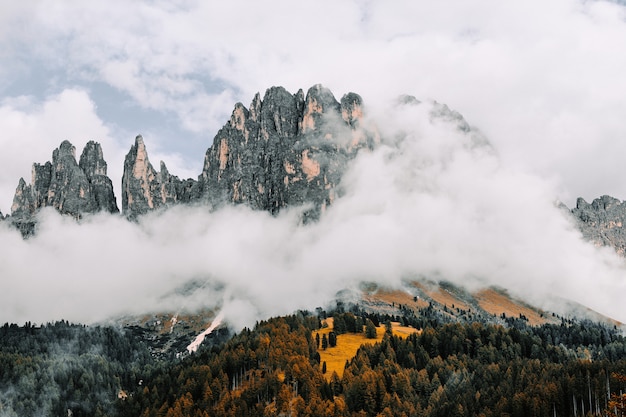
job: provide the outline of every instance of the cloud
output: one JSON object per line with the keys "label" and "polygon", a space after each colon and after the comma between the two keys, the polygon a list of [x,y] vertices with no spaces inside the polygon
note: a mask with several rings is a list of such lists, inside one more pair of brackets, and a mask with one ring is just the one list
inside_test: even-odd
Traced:
{"label": "cloud", "polygon": [[48,97],[42,103],[29,96],[6,99],[0,102],[0,149],[2,149],[2,168],[0,172],[0,210],[6,214],[10,213],[10,206],[19,178],[23,177],[28,184],[31,180],[31,169],[33,162],[43,163],[51,160],[52,152],[64,140],[70,140],[77,148],[77,159],[85,143],[91,139],[101,143],[115,186],[118,187],[121,180],[121,174],[116,168],[123,161],[122,152],[118,144],[111,136],[110,130],[98,117],[95,112],[95,105],[84,90],[68,88],[59,93]]}
{"label": "cloud", "polygon": [[373,151],[361,151],[341,182],[341,195],[317,223],[301,225],[298,207],[285,211],[276,217],[241,206],[224,208],[211,213],[204,206],[179,206],[143,217],[135,224],[117,216],[100,214],[77,223],[50,210],[41,211],[38,235],[23,242],[15,230],[0,229],[1,246],[0,275],[5,277],[0,298],[0,316],[3,320],[40,322],[63,318],[75,321],[91,322],[122,314],[214,308],[224,310],[226,320],[238,328],[270,315],[287,314],[297,309],[324,306],[342,289],[356,287],[361,281],[372,281],[399,288],[405,280],[420,277],[448,280],[470,288],[497,284],[536,303],[555,307],[548,301],[556,295],[577,301],[624,321],[621,309],[624,269],[623,259],[608,250],[599,249],[583,241],[573,225],[554,204],[554,185],[532,174],[507,167],[488,145],[477,145],[473,132],[464,133],[452,122],[431,117],[431,103],[395,109],[375,119],[385,141]]}

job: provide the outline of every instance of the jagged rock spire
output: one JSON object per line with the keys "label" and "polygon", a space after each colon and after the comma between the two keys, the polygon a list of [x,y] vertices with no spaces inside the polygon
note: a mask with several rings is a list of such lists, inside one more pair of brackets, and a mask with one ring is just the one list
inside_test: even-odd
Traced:
{"label": "jagged rock spire", "polygon": [[[257,92],[248,109],[241,103],[236,104],[230,118],[215,137],[212,146],[206,151],[203,169],[197,180],[181,180],[170,173],[162,161],[158,172],[150,163],[143,137],[139,134],[125,158],[122,182],[122,210],[131,218],[174,203],[201,202],[213,206],[221,204],[246,204],[253,208],[275,213],[285,206],[312,203],[311,216],[316,216],[335,199],[335,189],[348,160],[354,157],[359,149],[372,146],[377,136],[363,127],[363,108],[361,96],[349,92],[338,102],[328,88],[316,84],[305,93],[301,89],[294,95],[281,87],[270,87],[262,97]],[[53,153],[52,162],[34,165],[31,185],[21,179],[17,187],[11,212],[17,222],[28,223],[39,208],[51,206],[63,213],[79,217],[83,214],[103,210],[114,213],[118,210],[100,145],[89,141],[76,163],[76,148],[65,140]]]}
{"label": "jagged rock spire", "polygon": [[53,207],[63,214],[67,214],[79,218],[84,214],[105,211],[112,213],[118,212],[111,180],[106,175],[106,166],[100,144],[92,141],[88,142],[82,155],[80,165],[76,161],[76,148],[68,141],[63,141],[59,147],[53,151],[52,162],[47,162],[42,165],[37,163],[33,164],[31,184],[27,184],[23,177],[19,181],[11,208],[12,220],[26,235],[31,233],[34,226],[34,220],[33,216],[41,207]]}
{"label": "jagged rock spire", "polygon": [[180,201],[191,201],[190,195],[195,186],[195,181],[191,180],[182,181],[177,177],[170,174],[166,167],[164,162],[160,162],[160,173],[155,170],[149,160],[145,144],[142,135],[137,135],[134,143],[125,158],[122,182],[122,209],[127,216],[132,218],[158,208]]}

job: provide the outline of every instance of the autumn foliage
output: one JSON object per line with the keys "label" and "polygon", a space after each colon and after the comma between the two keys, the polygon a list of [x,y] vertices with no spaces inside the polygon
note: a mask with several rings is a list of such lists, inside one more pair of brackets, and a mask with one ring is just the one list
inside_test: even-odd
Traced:
{"label": "autumn foliage", "polygon": [[172,366],[157,369],[147,378],[144,387],[122,402],[122,415],[133,416],[477,416],[504,416],[604,415],[610,405],[620,416],[623,411],[618,403],[622,398],[614,395],[609,403],[607,391],[617,392],[624,387],[624,380],[609,375],[626,373],[626,342],[616,330],[588,322],[576,322],[530,327],[521,322],[511,322],[510,327],[477,323],[455,323],[425,322],[421,332],[402,337],[386,334],[380,342],[362,346],[346,366],[341,378],[333,371],[328,379],[322,373],[316,339],[311,332],[320,326],[317,317],[305,313],[262,321],[252,330],[245,329],[220,348],[206,349]]}

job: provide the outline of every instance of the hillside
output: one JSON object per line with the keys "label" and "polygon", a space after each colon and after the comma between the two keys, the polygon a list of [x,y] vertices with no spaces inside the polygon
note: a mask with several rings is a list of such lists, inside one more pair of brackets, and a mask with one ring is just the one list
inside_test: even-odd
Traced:
{"label": "hillside", "polygon": [[620,380],[610,375],[626,372],[626,341],[611,328],[589,322],[573,322],[557,325],[528,326],[520,319],[511,327],[474,322],[470,324],[430,322],[419,331],[404,337],[386,335],[376,344],[364,343],[347,363],[342,376],[334,373],[329,378],[322,375],[320,360],[323,356],[317,349],[314,335],[320,323],[317,318],[301,313],[297,315],[260,322],[253,330],[246,329],[219,349],[204,350],[174,366],[163,368],[145,380],[146,387],[124,402],[122,415],[138,415],[155,416],[166,412],[175,415],[284,415],[288,414],[354,416],[361,414],[399,416],[403,415],[444,416],[448,415],[527,416],[575,415],[583,410],[599,412],[607,408],[607,391],[618,392],[621,387]]}
{"label": "hillside", "polygon": [[[320,355],[320,366],[323,368],[325,362],[326,369],[324,373],[328,381],[335,372],[339,377],[343,376],[344,368],[345,364],[355,357],[359,348],[365,345],[371,345],[383,340],[386,330],[384,325],[380,325],[376,327],[376,337],[372,338],[368,338],[365,333],[364,325],[358,332],[338,333],[336,336],[336,345],[327,347],[319,346],[317,348]],[[318,337],[327,337],[336,331],[333,325],[334,320],[331,316],[330,318],[322,320],[322,328],[313,332],[312,337],[317,340]],[[417,329],[407,326],[403,326],[397,322],[391,322],[392,335],[404,338],[418,331]]]}

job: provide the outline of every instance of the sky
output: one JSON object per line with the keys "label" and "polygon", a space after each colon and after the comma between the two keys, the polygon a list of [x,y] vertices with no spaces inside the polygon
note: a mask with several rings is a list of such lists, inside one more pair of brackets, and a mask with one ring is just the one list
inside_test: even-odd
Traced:
{"label": "sky", "polygon": [[[415,174],[417,184],[382,187],[395,207],[368,200],[361,177],[369,178],[370,186],[388,178],[399,180],[425,162],[410,152],[441,161],[439,145],[390,144],[356,165],[353,192],[322,223],[303,232],[293,228],[293,212],[274,219],[236,209],[216,214],[259,231],[259,240],[283,252],[293,251],[288,270],[301,274],[316,268],[306,253],[317,254],[327,262],[341,263],[317,243],[337,248],[350,246],[337,231],[353,229],[361,218],[374,236],[383,232],[428,254],[417,266],[410,253],[398,253],[389,268],[355,269],[357,258],[343,267],[347,282],[371,269],[393,280],[406,274],[444,272],[462,282],[470,275],[495,277],[506,270],[512,284],[524,281],[518,271],[532,272],[520,252],[543,257],[558,245],[567,247],[556,261],[544,258],[536,283],[552,282],[555,276],[573,274],[581,285],[571,296],[581,299],[593,268],[607,268],[592,303],[600,307],[614,301],[606,294],[624,282],[612,256],[596,249],[576,271],[566,261],[589,251],[567,224],[555,219],[549,206],[559,199],[571,208],[580,195],[588,201],[605,194],[626,200],[622,155],[626,155],[626,53],[626,8],[619,2],[564,0],[505,3],[494,0],[399,1],[395,3],[363,1],[296,3],[283,2],[123,1],[100,2],[2,2],[0,11],[0,210],[7,215],[20,176],[30,181],[32,163],[49,161],[53,150],[66,138],[76,146],[78,154],[89,139],[101,142],[119,202],[122,163],[137,134],[142,134],[154,166],[162,159],[172,174],[193,179],[201,172],[204,153],[238,101],[247,106],[255,94],[278,84],[293,92],[320,83],[332,90],[337,98],[350,91],[361,94],[372,119],[382,132],[412,132],[406,137],[456,137],[444,128],[432,128],[423,115],[407,114],[416,124],[407,126],[388,107],[399,94],[410,94],[425,102],[436,100],[459,112],[492,143],[495,154],[485,157],[461,150],[451,169],[429,163],[433,175]],[[35,241],[20,244],[9,232],[0,233],[4,246],[16,251],[1,277],[25,274],[24,282],[47,272],[49,280],[62,275],[78,279],[83,264],[78,259],[102,254],[116,261],[101,273],[123,277],[166,273],[169,285],[154,284],[154,297],[193,276],[225,275],[245,289],[252,273],[187,261],[190,271],[176,275],[177,267],[152,259],[164,251],[179,253],[160,237],[160,230],[182,247],[218,253],[221,247],[186,224],[168,232],[156,216],[135,230],[119,219],[98,217],[82,231],[51,214],[45,214],[46,227]],[[232,238],[234,231],[198,214],[196,220],[220,242],[230,241],[234,252],[257,245]],[[503,250],[505,236],[518,236],[519,246],[497,254],[500,264],[487,271],[472,261]],[[15,320],[46,315],[32,309],[35,302],[5,309],[4,316]],[[494,225],[481,244],[469,251],[466,242],[477,233],[487,233],[476,219],[493,218]],[[285,270],[266,265],[262,249],[248,267],[281,277]],[[270,312],[271,307],[251,298],[232,301],[241,310]],[[92,320],[114,311],[102,309],[92,315],[59,309],[55,314]],[[152,284],[143,277],[126,292],[130,300]],[[19,271],[17,260],[44,259],[59,251],[58,256]],[[122,235],[136,252],[136,259],[115,245]],[[429,219],[428,223],[412,220],[404,231],[392,217]],[[299,251],[280,245],[301,232]],[[56,247],[55,227],[63,227],[62,247]],[[414,243],[418,235],[430,236],[428,248]],[[320,301],[340,285],[329,285],[319,296]],[[354,253],[383,250],[374,243]],[[443,267],[450,256],[467,260]],[[527,218],[521,229],[506,225]],[[278,230],[265,242],[267,229]],[[406,169],[398,173],[390,159]],[[457,155],[452,144],[445,155]],[[427,202],[441,210],[430,213]],[[27,290],[9,287],[9,294]],[[438,220],[442,228],[426,227]],[[146,274],[135,263],[146,263]],[[81,249],[83,238],[92,243]],[[87,310],[92,298],[84,297]]]}

